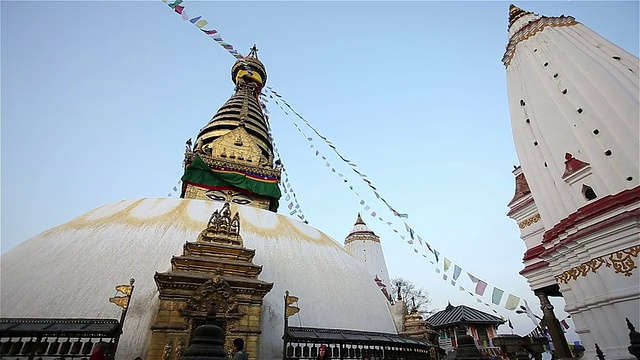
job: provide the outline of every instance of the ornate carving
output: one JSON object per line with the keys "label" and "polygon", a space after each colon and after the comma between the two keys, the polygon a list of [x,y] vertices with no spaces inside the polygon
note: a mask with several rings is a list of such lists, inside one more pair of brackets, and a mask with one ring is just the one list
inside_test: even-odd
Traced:
{"label": "ornate carving", "polygon": [[[257,166],[253,164],[243,164],[230,161],[222,158],[216,159],[212,159],[208,154],[199,153],[198,154],[204,162],[212,168],[232,170],[237,170],[243,172],[264,176],[271,179],[275,178],[279,181],[282,169],[278,167],[274,168],[270,166]],[[191,163],[196,155],[194,152],[188,152],[185,157],[185,167]]]}
{"label": "ornate carving", "polygon": [[202,242],[213,242],[226,243],[241,246],[243,246],[242,238],[239,233],[240,231],[240,225],[239,214],[236,212],[232,217],[230,209],[230,204],[226,202],[222,209],[214,211],[214,212],[210,218],[206,229],[202,231],[198,237],[197,241]]}
{"label": "ornate carving", "polygon": [[537,214],[533,216],[518,223],[520,229],[523,229],[533,224],[538,222],[541,218],[540,214]]}
{"label": "ornate carving", "polygon": [[205,145],[204,152],[215,158],[222,158],[234,162],[238,162],[246,164],[261,164],[266,163],[267,159],[263,156],[259,147],[247,132],[244,127],[244,116],[249,116],[246,114],[242,115],[242,110],[248,111],[244,105],[241,112],[240,126],[223,135],[209,144]]}
{"label": "ornate carving", "polygon": [[638,256],[638,254],[640,251],[640,246],[636,246],[628,249],[622,250],[609,255],[608,259],[612,265],[607,265],[607,267],[613,266],[615,273],[622,273],[626,276],[631,276],[633,269],[638,268],[633,258]]}
{"label": "ornate carving", "polygon": [[217,305],[216,313],[226,315],[238,312],[238,303],[234,292],[222,276],[214,276],[209,280],[198,288],[187,302],[187,309],[191,311],[205,313],[208,311],[211,304],[214,303]]}
{"label": "ornate carving", "polygon": [[184,353],[185,347],[185,343],[183,339],[180,339],[176,348],[175,355],[174,359],[175,358],[177,360],[181,358],[183,353]]}
{"label": "ornate carving", "polygon": [[169,360],[173,348],[171,344],[172,343],[166,343],[163,349],[163,351],[162,360]]}
{"label": "ornate carving", "polygon": [[638,246],[633,246],[629,248],[621,250],[590,260],[566,271],[559,275],[555,276],[556,282],[561,282],[566,284],[570,281],[582,276],[587,276],[589,271],[594,273],[604,265],[607,267],[613,267],[616,273],[621,273],[627,276],[632,276],[633,270],[638,267],[634,258],[637,257],[640,252],[640,245]]}

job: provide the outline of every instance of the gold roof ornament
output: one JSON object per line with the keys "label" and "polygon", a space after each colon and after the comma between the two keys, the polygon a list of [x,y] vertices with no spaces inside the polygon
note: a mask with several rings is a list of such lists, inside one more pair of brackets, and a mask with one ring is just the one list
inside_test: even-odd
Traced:
{"label": "gold roof ornament", "polygon": [[229,202],[225,202],[222,209],[214,211],[210,218],[206,229],[201,232],[197,240],[199,242],[210,242],[223,243],[232,245],[243,246],[242,239],[240,235],[240,220],[238,212],[232,215]]}
{"label": "gold roof ornament", "polygon": [[[250,165],[257,168],[264,167],[273,168],[273,148],[270,138],[268,126],[259,99],[260,92],[266,83],[267,75],[264,65],[257,57],[258,48],[254,45],[247,56],[236,61],[231,70],[232,80],[236,86],[235,92],[227,102],[221,107],[208,124],[202,128],[195,141],[193,153],[215,160],[229,161],[230,157],[230,152],[237,151],[242,147],[242,151],[251,151],[251,161],[239,161],[237,155],[234,161]],[[241,145],[230,146],[229,141],[219,141],[224,135],[242,127],[247,133]],[[238,135],[234,133],[235,141]],[[190,154],[188,150],[187,160]]]}

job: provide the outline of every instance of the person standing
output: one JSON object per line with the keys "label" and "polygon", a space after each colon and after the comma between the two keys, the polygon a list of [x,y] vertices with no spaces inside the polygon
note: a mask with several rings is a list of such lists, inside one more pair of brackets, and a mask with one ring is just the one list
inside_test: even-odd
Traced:
{"label": "person standing", "polygon": [[324,345],[324,344],[320,346],[318,351],[318,355],[317,359],[320,360],[331,360],[331,357],[329,349],[326,345]]}
{"label": "person standing", "polygon": [[233,342],[234,354],[232,360],[249,360],[248,353],[244,351],[244,340],[240,338],[237,338],[233,340]]}

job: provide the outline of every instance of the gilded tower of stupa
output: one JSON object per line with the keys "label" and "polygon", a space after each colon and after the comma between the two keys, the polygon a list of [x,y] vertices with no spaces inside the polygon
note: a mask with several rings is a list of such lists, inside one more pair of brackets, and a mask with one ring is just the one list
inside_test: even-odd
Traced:
{"label": "gilded tower of stupa", "polygon": [[181,197],[185,198],[223,201],[276,211],[281,194],[278,186],[281,170],[274,166],[274,154],[267,123],[260,104],[259,95],[266,82],[267,74],[264,66],[257,56],[257,49],[255,45],[246,57],[235,62],[231,72],[236,91],[227,102],[221,107],[208,124],[201,129],[194,144],[188,141],[184,161],[185,169]]}

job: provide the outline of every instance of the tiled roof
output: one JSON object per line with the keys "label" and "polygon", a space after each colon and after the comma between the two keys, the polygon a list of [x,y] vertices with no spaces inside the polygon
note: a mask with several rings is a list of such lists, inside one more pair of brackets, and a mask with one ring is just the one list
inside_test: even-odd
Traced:
{"label": "tiled roof", "polygon": [[426,320],[427,323],[434,328],[454,326],[462,323],[469,324],[477,324],[498,325],[506,322],[500,318],[463,305],[453,307],[453,306],[449,304],[446,309],[438,312],[433,315]]}

